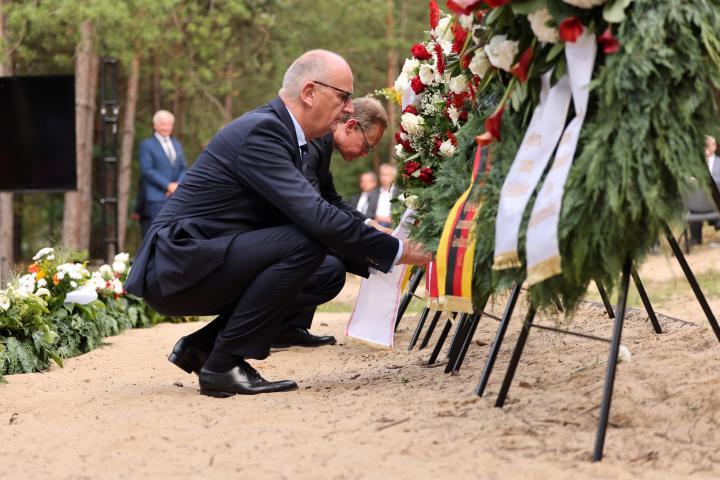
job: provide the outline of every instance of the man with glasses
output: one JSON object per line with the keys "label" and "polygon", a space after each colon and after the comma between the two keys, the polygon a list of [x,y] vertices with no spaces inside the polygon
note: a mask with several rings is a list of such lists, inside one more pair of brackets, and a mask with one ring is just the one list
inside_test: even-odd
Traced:
{"label": "man with glasses", "polygon": [[[351,162],[357,158],[366,156],[380,141],[388,125],[387,114],[381,103],[377,99],[366,97],[352,100],[353,113],[346,113],[341,122],[332,133],[309,142],[309,153],[304,158],[302,169],[303,174],[323,199],[332,205],[351,214],[367,224],[387,233],[392,232],[356,210],[337,193],[330,170],[330,166],[333,149],[337,150],[345,161]],[[306,309],[297,313],[287,321],[284,328],[273,343],[273,347],[280,348],[292,346],[314,347],[336,343],[336,339],[331,336],[318,336],[309,332],[317,305],[311,305]],[[368,263],[353,258],[340,252],[331,251],[330,255],[339,259],[345,271],[368,278],[369,274]]]}
{"label": "man with glasses", "polygon": [[335,129],[345,115],[354,113],[350,99],[354,84],[351,69],[341,55],[317,49],[304,54],[287,69],[279,96],[265,105],[247,113],[222,128],[205,147],[173,195],[155,219],[136,256],[125,286],[128,292],[140,296],[156,311],[170,315],[219,315],[194,334],[179,339],[168,359],[187,372],[199,372],[200,394],[217,397],[285,391],[298,388],[294,381],[267,382],[246,360],[266,358],[285,321],[293,315],[333,298],[344,285],[344,266],[327,252],[331,248],[386,273],[396,263],[423,264],[431,259],[422,246],[406,240],[402,242],[367,225],[355,216],[324,201],[300,172],[308,150],[307,141],[324,136]]}

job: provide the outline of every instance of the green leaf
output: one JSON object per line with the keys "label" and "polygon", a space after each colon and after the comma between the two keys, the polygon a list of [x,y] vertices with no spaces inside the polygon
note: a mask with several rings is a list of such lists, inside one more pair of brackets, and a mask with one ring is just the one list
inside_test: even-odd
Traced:
{"label": "green leaf", "polygon": [[615,0],[605,4],[603,8],[603,19],[609,23],[619,23],[625,19],[625,9],[631,4],[633,0]]}
{"label": "green leaf", "polygon": [[548,0],[518,0],[511,3],[512,11],[517,15],[526,15],[534,12],[546,6]]}
{"label": "green leaf", "polygon": [[563,42],[559,42],[554,44],[548,53],[546,58],[548,63],[554,59],[561,53],[564,51],[565,44]]}

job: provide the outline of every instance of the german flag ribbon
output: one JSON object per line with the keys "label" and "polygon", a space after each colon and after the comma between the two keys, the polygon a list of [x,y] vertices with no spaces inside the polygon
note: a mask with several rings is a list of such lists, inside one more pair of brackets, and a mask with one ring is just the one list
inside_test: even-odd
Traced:
{"label": "german flag ribbon", "polygon": [[[447,218],[439,244],[436,256],[435,267],[437,278],[437,288],[439,296],[439,305],[442,310],[455,312],[472,313],[472,279],[476,241],[476,234],[473,227],[476,214],[482,203],[479,192],[484,184],[485,175],[490,170],[491,158],[487,141],[478,137],[478,144],[475,154],[470,185],[466,191],[456,201]],[[480,168],[484,167],[484,174],[480,175]]]}

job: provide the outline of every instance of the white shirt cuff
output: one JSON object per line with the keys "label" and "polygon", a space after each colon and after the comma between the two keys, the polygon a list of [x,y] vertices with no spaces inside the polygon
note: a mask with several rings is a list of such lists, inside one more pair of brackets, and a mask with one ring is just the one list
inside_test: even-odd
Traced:
{"label": "white shirt cuff", "polygon": [[392,265],[396,265],[402,256],[404,247],[402,242],[399,238],[398,240],[399,244],[397,253],[395,257]]}
{"label": "white shirt cuff", "polygon": [[367,218],[364,220],[364,224],[369,226],[370,224],[369,222],[373,221],[372,220],[371,218]]}

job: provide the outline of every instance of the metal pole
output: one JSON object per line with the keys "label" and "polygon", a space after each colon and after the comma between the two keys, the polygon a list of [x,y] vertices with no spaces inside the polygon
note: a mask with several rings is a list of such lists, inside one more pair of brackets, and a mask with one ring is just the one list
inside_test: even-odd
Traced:
{"label": "metal pole", "polygon": [[424,267],[416,267],[413,272],[409,281],[408,290],[403,296],[401,300],[396,319],[395,327],[395,331],[397,331],[400,321],[409,305],[415,291],[419,285],[424,273]]}
{"label": "metal pole", "polygon": [[528,311],[509,364],[508,368],[495,404],[496,407],[501,408],[503,407],[507,397],[508,392],[521,357],[536,312],[535,307],[531,304]]}
{"label": "metal pole", "polygon": [[653,326],[655,333],[659,334],[663,333],[663,332],[649,298],[640,278],[636,268],[633,265],[632,272],[632,277],[637,289],[643,304]]}
{"label": "metal pole", "polygon": [[437,343],[431,355],[426,364],[430,365],[434,364],[438,357],[444,343],[447,337],[452,326],[452,321],[448,318],[444,327],[441,333]]}
{"label": "metal pole", "polygon": [[442,311],[436,311],[429,325],[425,335],[418,349],[421,350],[425,348],[428,344],[435,329],[441,315],[442,315]]}
{"label": "metal pole", "polygon": [[599,292],[609,318],[614,318],[615,316],[612,305],[602,283],[598,280],[595,280],[595,282]]}
{"label": "metal pole", "polygon": [[620,344],[625,313],[627,297],[632,266],[632,259],[627,259],[624,263],[621,289],[618,301],[618,311],[613,330],[603,395],[593,458],[594,463],[602,459],[605,439],[610,410],[615,377]]}
{"label": "metal pole", "polygon": [[429,314],[430,310],[428,307],[425,307],[422,312],[420,316],[414,332],[412,337],[409,343],[408,350],[410,352],[417,342],[425,322]]}

